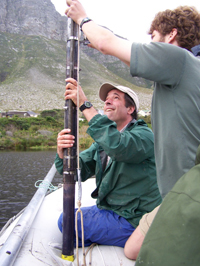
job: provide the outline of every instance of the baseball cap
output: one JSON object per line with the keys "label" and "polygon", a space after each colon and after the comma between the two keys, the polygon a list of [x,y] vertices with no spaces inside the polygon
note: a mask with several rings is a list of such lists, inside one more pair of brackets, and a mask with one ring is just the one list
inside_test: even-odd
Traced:
{"label": "baseball cap", "polygon": [[119,85],[114,85],[110,83],[106,83],[102,84],[102,85],[99,90],[99,96],[102,101],[105,101],[108,93],[110,91],[113,89],[116,89],[121,91],[127,94],[132,98],[134,102],[136,107],[136,111],[138,112],[139,108],[139,101],[138,97],[134,91],[127,87]]}

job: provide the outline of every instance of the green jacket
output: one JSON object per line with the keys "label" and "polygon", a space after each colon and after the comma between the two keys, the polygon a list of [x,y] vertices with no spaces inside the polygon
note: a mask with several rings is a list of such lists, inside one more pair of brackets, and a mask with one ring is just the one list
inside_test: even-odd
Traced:
{"label": "green jacket", "polygon": [[136,261],[136,266],[144,266],[148,265],[161,266],[181,266],[183,265],[200,266],[200,254],[199,250],[200,244],[200,232],[199,234],[200,221],[200,149],[199,145],[196,158],[196,165],[180,178],[170,192],[166,196],[163,201],[144,240],[142,247]]}
{"label": "green jacket", "polygon": [[[89,127],[87,132],[95,141],[90,148],[80,153],[81,180],[84,181],[95,175],[97,189],[92,193],[92,197],[97,199],[96,203],[99,209],[104,209],[111,210],[128,220],[135,228],[138,224],[143,214],[152,210],[161,203],[161,197],[157,186],[154,153],[154,140],[152,131],[147,127],[146,123],[142,120],[130,123],[128,127],[121,133],[117,130],[116,123],[108,119],[107,116],[96,115],[89,123]],[[58,171],[61,175],[63,170],[62,160],[57,156],[55,162]],[[111,158],[104,170],[103,163],[105,153]]]}

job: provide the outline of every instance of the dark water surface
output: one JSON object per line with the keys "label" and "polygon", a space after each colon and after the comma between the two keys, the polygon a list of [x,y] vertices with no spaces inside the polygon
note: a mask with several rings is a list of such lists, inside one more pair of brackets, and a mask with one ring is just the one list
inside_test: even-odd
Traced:
{"label": "dark water surface", "polygon": [[[39,180],[43,180],[51,167],[53,163],[55,158],[56,152],[54,149],[49,151],[33,151],[17,152],[13,151],[5,152],[4,151],[0,152],[0,230],[10,218],[14,216],[26,206],[36,191],[35,182]],[[55,186],[62,182],[62,176],[57,173],[51,183]]]}

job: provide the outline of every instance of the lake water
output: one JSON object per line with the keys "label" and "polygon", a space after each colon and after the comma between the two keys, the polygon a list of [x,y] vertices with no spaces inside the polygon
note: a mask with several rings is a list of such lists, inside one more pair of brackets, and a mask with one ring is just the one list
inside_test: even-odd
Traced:
{"label": "lake water", "polygon": [[[54,162],[56,152],[54,149],[49,151],[31,151],[19,152],[11,151],[7,152],[3,151],[0,152],[0,230],[10,218],[14,216],[26,206],[36,191],[35,182],[39,180],[43,180]],[[56,186],[63,181],[63,177],[57,173],[54,178],[52,182],[53,185]]]}

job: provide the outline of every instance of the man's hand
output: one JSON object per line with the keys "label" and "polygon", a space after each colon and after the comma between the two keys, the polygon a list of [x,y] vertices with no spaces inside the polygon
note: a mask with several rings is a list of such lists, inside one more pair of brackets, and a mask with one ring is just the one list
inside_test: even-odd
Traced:
{"label": "man's hand", "polygon": [[70,129],[64,129],[58,134],[57,141],[57,152],[60,158],[63,159],[64,155],[64,150],[62,149],[67,148],[71,148],[74,144],[75,140],[74,142],[75,137],[74,136],[69,134],[71,131]]}
{"label": "man's hand", "polygon": [[66,0],[66,3],[69,7],[66,9],[65,14],[78,24],[80,25],[81,21],[86,17],[87,17],[87,15],[81,3],[77,0]]}
{"label": "man's hand", "polygon": [[[79,107],[86,101],[87,101],[87,98],[84,93],[80,85],[79,88],[77,88],[78,84],[76,80],[72,78],[67,78],[69,79],[66,79],[67,84],[66,87],[65,96],[65,100],[70,99],[74,102],[75,105]],[[79,103],[77,103],[77,95],[79,92]]]}

